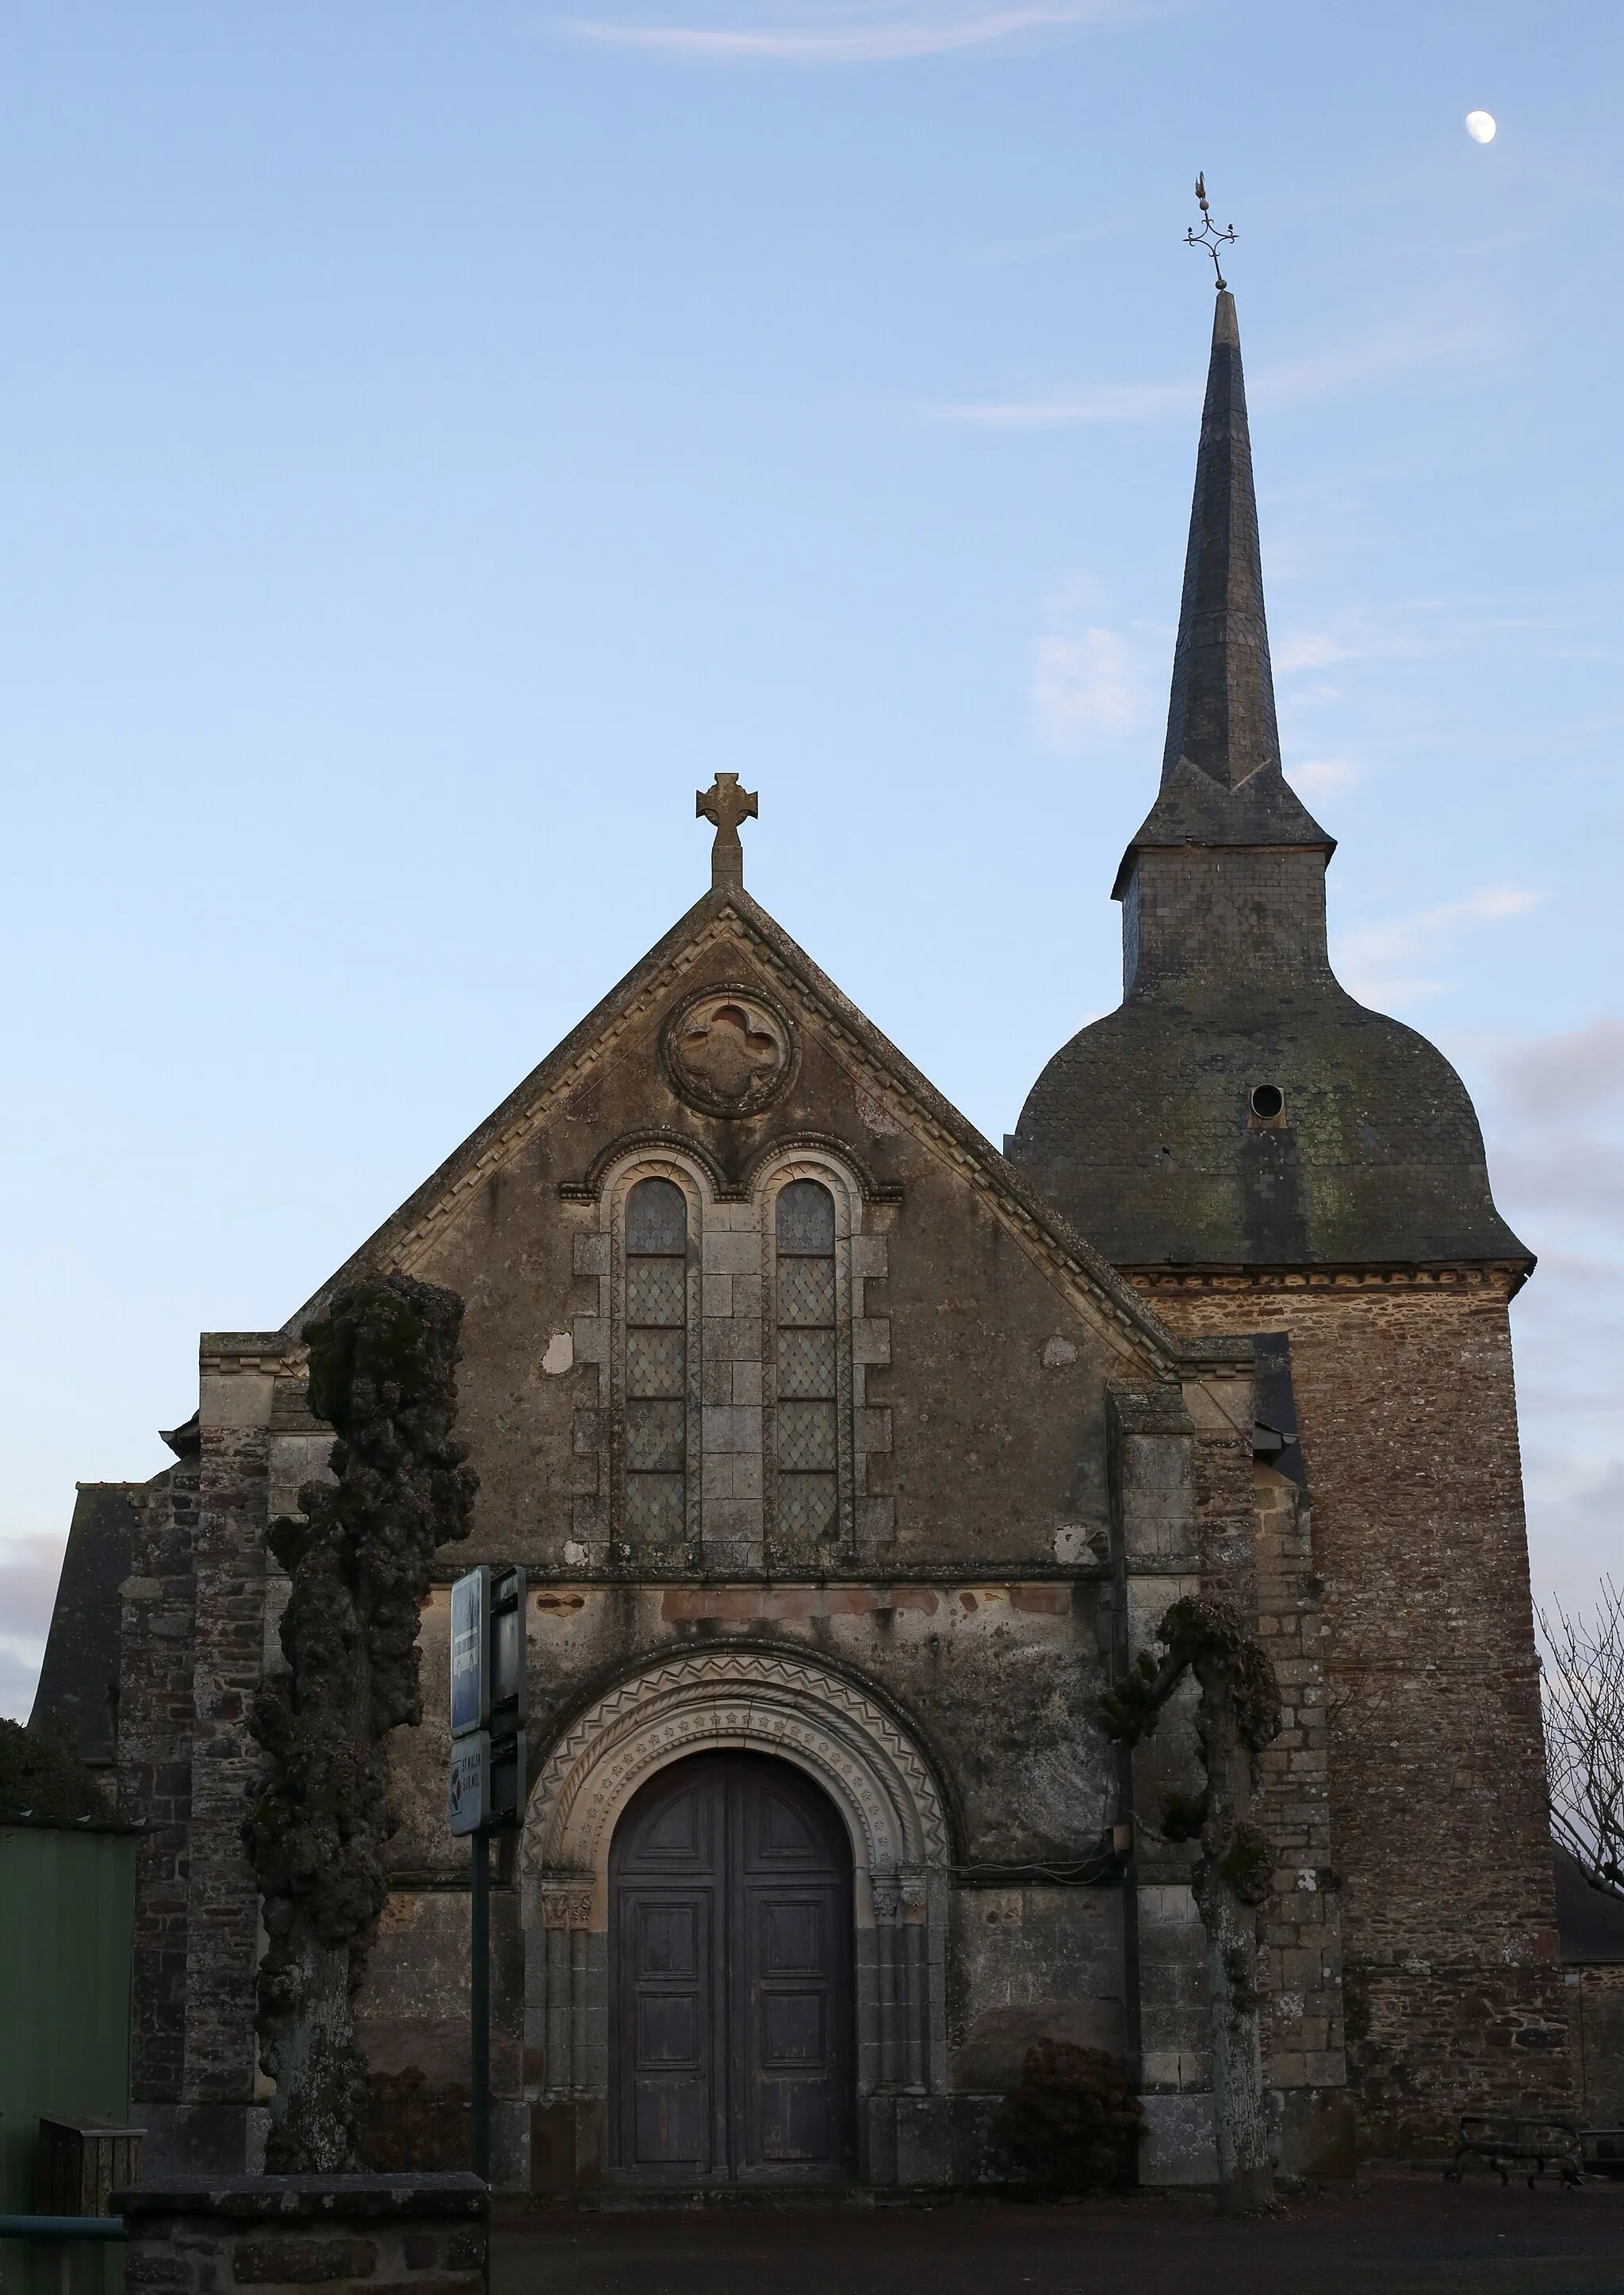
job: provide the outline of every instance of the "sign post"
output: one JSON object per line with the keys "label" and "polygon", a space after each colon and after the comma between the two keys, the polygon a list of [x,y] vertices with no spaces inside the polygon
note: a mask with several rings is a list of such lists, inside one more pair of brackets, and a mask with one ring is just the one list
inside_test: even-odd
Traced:
{"label": "sign post", "polygon": [[495,1570],[483,1564],[454,1582],[452,1599],[450,1690],[451,1748],[447,1809],[452,1834],[471,1837],[471,2029],[470,2040],[471,2145],[474,2173],[490,2181],[490,1839],[493,1832],[518,1827],[525,1796],[527,1672],[526,1659],[526,1578],[523,1569]]}

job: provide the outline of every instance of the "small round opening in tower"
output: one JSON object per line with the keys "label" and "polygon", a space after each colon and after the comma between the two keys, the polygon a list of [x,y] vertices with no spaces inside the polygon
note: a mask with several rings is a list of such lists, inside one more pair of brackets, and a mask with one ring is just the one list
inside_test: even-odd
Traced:
{"label": "small round opening in tower", "polygon": [[1250,1098],[1251,1111],[1253,1116],[1262,1123],[1276,1123],[1284,1115],[1285,1097],[1282,1090],[1273,1083],[1263,1083],[1253,1088]]}

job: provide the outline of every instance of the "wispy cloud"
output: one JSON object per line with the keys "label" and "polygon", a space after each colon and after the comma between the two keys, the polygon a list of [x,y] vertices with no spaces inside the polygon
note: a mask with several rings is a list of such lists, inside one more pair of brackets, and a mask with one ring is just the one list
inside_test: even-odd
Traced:
{"label": "wispy cloud", "polygon": [[[1449,328],[1394,323],[1290,360],[1261,364],[1248,378],[1248,394],[1255,405],[1293,405],[1435,369],[1481,368],[1497,338],[1476,321]],[[973,428],[1010,430],[1063,428],[1100,423],[1145,421],[1191,414],[1201,402],[1201,386],[1192,378],[1181,382],[1141,381],[1094,385],[1013,398],[938,404],[923,410],[934,418]],[[1341,649],[1289,658],[1289,650],[1277,666],[1292,667],[1343,657]]]}
{"label": "wispy cloud", "polygon": [[1575,1029],[1504,1046],[1491,1060],[1482,1113],[1494,1179],[1514,1221],[1523,1221],[1542,1258],[1542,1280],[1532,1303],[1538,1315],[1551,1295],[1606,1285],[1587,1314],[1610,1314],[1624,1338],[1624,1021],[1608,1016]]}
{"label": "wispy cloud", "polygon": [[1067,752],[1087,744],[1097,733],[1119,734],[1130,729],[1138,718],[1138,702],[1129,650],[1119,636],[1101,627],[1089,627],[1073,634],[1048,633],[1034,645],[1031,690],[1034,723],[1042,746]]}
{"label": "wispy cloud", "polygon": [[1445,991],[1450,984],[1445,979],[1427,976],[1411,968],[1433,965],[1463,928],[1494,924],[1523,914],[1536,905],[1538,895],[1519,888],[1506,886],[1486,889],[1457,901],[1357,930],[1340,943],[1336,964],[1355,994],[1369,1003],[1410,1002]]}
{"label": "wispy cloud", "polygon": [[1575,1460],[1568,1456],[1531,1461],[1527,1498],[1535,1599],[1547,1603],[1552,1593],[1569,1606],[1590,1602],[1602,1576],[1617,1572],[1620,1524],[1624,1523],[1624,1458]]}
{"label": "wispy cloud", "polygon": [[1123,633],[1098,621],[1099,593],[1095,584],[1079,579],[1046,601],[1043,627],[1032,644],[1028,696],[1034,737],[1040,747],[1060,755],[1085,755],[1116,750],[1122,739],[1148,723],[1155,684],[1151,633],[1136,627]]}
{"label": "wispy cloud", "polygon": [[1005,5],[975,4],[970,0],[803,0],[803,4],[721,7],[681,22],[578,17],[560,19],[559,29],[577,38],[674,61],[723,64],[761,62],[839,66],[896,61],[1065,35],[1098,25],[1168,13],[1171,9],[1138,0],[1008,0]]}
{"label": "wispy cloud", "polygon": [[1559,1120],[1563,1137],[1571,1137],[1575,1118],[1613,1110],[1624,1112],[1624,1022],[1606,1017],[1584,1027],[1522,1044],[1501,1057],[1497,1074],[1497,1098],[1502,1107],[1519,1120],[1546,1127]]}
{"label": "wispy cloud", "polygon": [[1503,1147],[1497,1159],[1496,1174],[1511,1197],[1531,1209],[1624,1229],[1624,1148],[1579,1135],[1568,1134],[1542,1141],[1525,1139]]}
{"label": "wispy cloud", "polygon": [[1359,768],[1348,760],[1332,758],[1305,761],[1291,764],[1287,770],[1287,779],[1299,791],[1317,796],[1332,794],[1355,787],[1362,777]]}
{"label": "wispy cloud", "polygon": [[1270,648],[1273,667],[1281,678],[1345,663],[1376,660],[1422,660],[1515,644],[1532,658],[1611,663],[1624,657],[1610,633],[1618,615],[1616,596],[1578,592],[1544,601],[1537,613],[1513,599],[1485,599],[1478,602],[1429,596],[1395,598],[1380,613],[1367,609],[1349,613],[1334,629],[1289,632]]}
{"label": "wispy cloud", "polygon": [[1481,1111],[1496,1200],[1514,1227],[1538,1254],[1537,1274],[1513,1310],[1536,1594],[1555,1591],[1566,1601],[1587,1600],[1604,1568],[1614,1568],[1624,1517],[1624,1446],[1617,1401],[1624,1372],[1624,1023],[1609,1015],[1576,1028],[1502,1045],[1487,1059]]}
{"label": "wispy cloud", "polygon": [[1253,405],[1277,407],[1297,404],[1383,382],[1433,372],[1491,373],[1507,337],[1506,326],[1490,313],[1477,313],[1443,323],[1400,316],[1292,358],[1262,363],[1247,377],[1247,395]]}
{"label": "wispy cloud", "polygon": [[1624,1021],[1604,1017],[1581,1028],[1522,1042],[1502,1053],[1496,1064],[1487,1115],[1497,1141],[1495,1176],[1511,1201],[1550,1235],[1567,1235],[1575,1249],[1555,1255],[1566,1280],[1578,1280],[1580,1269],[1612,1263],[1624,1234]]}
{"label": "wispy cloud", "polygon": [[1104,386],[1076,393],[1027,399],[941,404],[925,410],[935,419],[968,427],[990,429],[1043,429],[1093,423],[1117,423],[1159,420],[1172,412],[1193,412],[1200,404],[1200,392],[1188,385],[1145,383]]}
{"label": "wispy cloud", "polygon": [[980,237],[959,242],[941,258],[955,266],[969,268],[995,267],[1049,261],[1124,238],[1134,226],[1130,218],[1121,217],[1080,222],[1005,236]]}
{"label": "wispy cloud", "polygon": [[32,1701],[61,1564],[63,1544],[60,1539],[35,1536],[0,1542],[0,1714],[25,1720]]}
{"label": "wispy cloud", "polygon": [[1290,635],[1271,649],[1272,664],[1277,673],[1290,673],[1302,668],[1324,666],[1349,657],[1349,649],[1343,641],[1325,633],[1302,633]]}

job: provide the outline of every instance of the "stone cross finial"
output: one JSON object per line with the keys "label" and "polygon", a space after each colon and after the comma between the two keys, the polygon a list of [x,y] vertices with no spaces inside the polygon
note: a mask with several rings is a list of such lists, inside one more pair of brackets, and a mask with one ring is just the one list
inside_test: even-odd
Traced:
{"label": "stone cross finial", "polygon": [[757,795],[739,788],[738,773],[719,771],[709,791],[696,792],[696,817],[706,818],[715,825],[717,832],[713,845],[713,888],[743,889],[743,851],[739,831],[744,819],[758,817]]}

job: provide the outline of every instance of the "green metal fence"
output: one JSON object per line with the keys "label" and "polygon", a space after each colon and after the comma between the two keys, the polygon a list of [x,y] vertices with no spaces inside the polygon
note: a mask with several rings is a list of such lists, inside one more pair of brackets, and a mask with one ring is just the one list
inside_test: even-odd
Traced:
{"label": "green metal fence", "polygon": [[[38,2120],[129,2120],[130,2013],[136,1840],[132,1829],[96,1822],[66,1826],[0,1820],[0,2215],[34,2211]],[[3,2240],[0,2246],[4,2295],[112,2295],[121,2283],[122,2250],[116,2245]]]}

